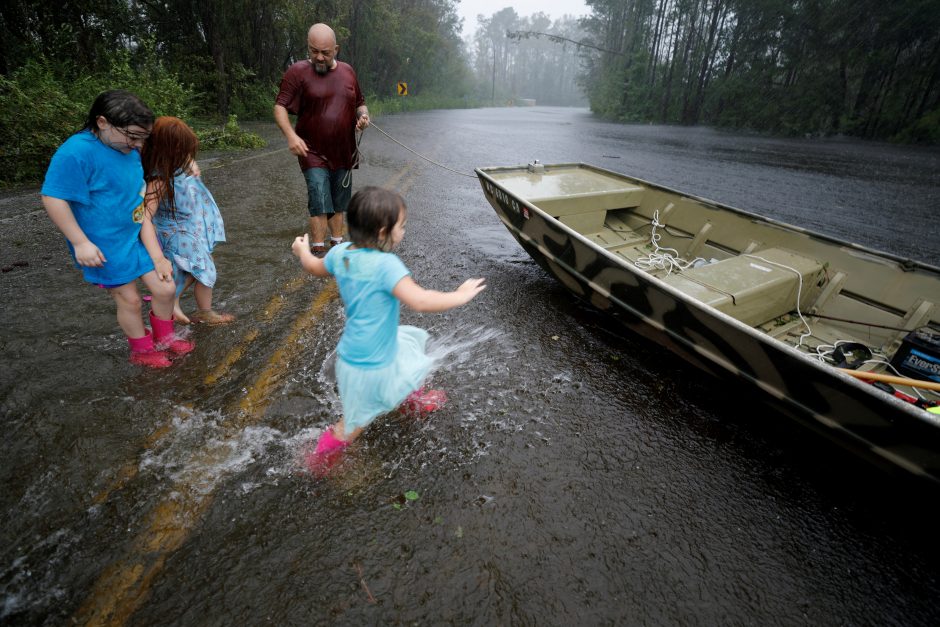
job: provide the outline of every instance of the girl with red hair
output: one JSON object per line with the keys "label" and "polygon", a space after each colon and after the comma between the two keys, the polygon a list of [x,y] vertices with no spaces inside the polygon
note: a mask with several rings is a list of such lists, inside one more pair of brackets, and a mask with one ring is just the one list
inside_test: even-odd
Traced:
{"label": "girl with red hair", "polygon": [[[215,325],[234,321],[234,315],[213,311],[212,296],[217,274],[212,252],[217,243],[226,241],[223,221],[216,202],[202,181],[195,157],[198,147],[198,139],[190,127],[179,118],[164,116],[157,119],[145,144],[142,155],[143,168],[147,182],[146,208],[152,220],[165,257],[172,262],[176,293],[174,317],[180,323],[199,322]],[[188,318],[181,310],[179,300],[183,291],[193,284],[197,310]]]}

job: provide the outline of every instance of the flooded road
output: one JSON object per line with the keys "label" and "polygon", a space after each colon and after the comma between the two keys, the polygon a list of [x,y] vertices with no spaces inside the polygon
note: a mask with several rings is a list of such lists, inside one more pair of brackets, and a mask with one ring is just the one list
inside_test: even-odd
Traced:
{"label": "flooded road", "polygon": [[256,127],[271,140],[265,151],[202,156],[204,179],[221,206],[229,242],[217,248],[216,305],[239,316],[232,326],[192,331],[198,348],[170,370],[154,372],[132,367],[107,294],[83,283],[33,190],[0,197],[0,304],[2,308],[0,402],[5,433],[0,448],[0,620],[3,624],[254,625],[417,623],[524,624],[938,624],[940,576],[936,494],[868,466],[774,413],[747,391],[706,376],[652,344],[609,328],[606,319],[575,301],[519,248],[487,204],[471,170],[477,166],[584,161],[889,252],[940,265],[940,151],[853,142],[768,139],[700,129],[603,124],[582,110],[542,108],[427,112],[378,118],[377,124],[397,140],[466,176],[431,165],[370,129],[362,139],[363,162],[353,185],[380,184],[402,191],[409,206],[408,231],[399,253],[422,286],[450,290],[468,277],[485,276],[489,288],[468,306],[441,315],[403,313],[403,321],[429,329],[438,363],[432,384],[448,391],[450,404],[423,423],[384,418],[367,431],[335,478],[317,481],[299,470],[297,458],[339,411],[329,364],[342,327],[342,310],[333,283],[303,275],[288,246],[306,225],[304,180],[272,123]]}

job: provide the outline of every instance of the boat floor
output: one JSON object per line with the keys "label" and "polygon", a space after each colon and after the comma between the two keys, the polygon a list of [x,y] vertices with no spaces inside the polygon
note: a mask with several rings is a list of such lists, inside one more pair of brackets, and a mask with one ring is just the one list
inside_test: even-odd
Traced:
{"label": "boat floor", "polygon": [[[753,327],[814,357],[832,349],[836,344],[859,343],[869,346],[874,342],[873,338],[850,332],[843,326],[831,324],[824,320],[807,315],[802,320],[796,311],[783,315],[763,324]],[[601,229],[592,233],[581,233],[585,238],[608,252],[617,256],[634,266],[639,259],[646,257],[653,251],[649,229],[644,233],[633,228],[622,217],[609,212]],[[887,358],[876,354],[871,362],[859,367],[862,371],[886,372]],[[643,270],[660,278],[668,274],[666,270],[660,269]]]}

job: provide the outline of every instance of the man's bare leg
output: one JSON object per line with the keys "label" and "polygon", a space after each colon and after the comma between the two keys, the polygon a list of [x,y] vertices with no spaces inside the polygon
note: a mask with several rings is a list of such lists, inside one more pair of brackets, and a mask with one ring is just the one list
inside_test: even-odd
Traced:
{"label": "man's bare leg", "polygon": [[309,217],[310,238],[311,244],[324,243],[327,230],[327,219],[326,215],[319,215]]}
{"label": "man's bare leg", "polygon": [[336,240],[345,237],[344,213],[333,213],[328,215],[328,222],[330,234],[333,239]]}

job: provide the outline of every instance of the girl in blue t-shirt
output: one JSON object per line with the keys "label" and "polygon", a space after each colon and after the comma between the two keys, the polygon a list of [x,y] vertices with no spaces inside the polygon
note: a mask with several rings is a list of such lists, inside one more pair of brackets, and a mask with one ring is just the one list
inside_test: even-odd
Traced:
{"label": "girl in blue t-shirt", "polygon": [[311,254],[307,235],[297,237],[291,247],[305,271],[318,277],[335,276],[344,305],[347,320],[338,346],[335,372],[344,416],[321,435],[314,452],[307,457],[307,465],[315,472],[328,468],[345,448],[378,416],[401,406],[420,415],[438,409],[447,398],[442,391],[425,391],[421,386],[432,365],[431,359],[424,353],[428,332],[418,328],[399,324],[399,301],[418,312],[440,312],[465,304],[484,289],[484,279],[469,279],[451,293],[426,290],[417,284],[399,258],[390,252],[403,238],[407,215],[403,199],[395,191],[367,186],[352,197],[347,213],[349,241],[334,247],[321,259]]}
{"label": "girl in blue t-shirt", "polygon": [[[52,221],[68,240],[70,250],[77,266],[81,267],[85,280],[107,290],[116,303],[118,323],[128,338],[132,363],[153,367],[170,366],[170,357],[192,351],[194,344],[175,337],[172,318],[175,289],[172,266],[162,253],[150,218],[144,210],[144,180],[139,151],[151,131],[154,114],[136,95],[120,90],[101,93],[93,103],[83,129],[65,141],[52,157],[41,192],[43,204]],[[139,277],[152,294],[151,332],[146,329],[141,318],[141,297],[135,284]]]}

